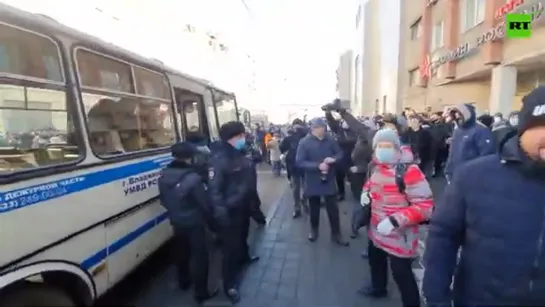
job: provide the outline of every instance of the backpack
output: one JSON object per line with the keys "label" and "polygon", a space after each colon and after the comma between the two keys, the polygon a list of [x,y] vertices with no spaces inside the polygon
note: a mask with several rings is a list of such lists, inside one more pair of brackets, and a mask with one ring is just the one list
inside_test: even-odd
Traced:
{"label": "backpack", "polygon": [[[398,188],[398,191],[402,194],[406,195],[405,193],[406,185],[404,180],[404,176],[408,168],[408,164],[397,164],[395,168],[395,181]],[[419,223],[421,225],[425,225],[429,224],[429,220],[426,220]],[[409,204],[410,206],[410,201]]]}

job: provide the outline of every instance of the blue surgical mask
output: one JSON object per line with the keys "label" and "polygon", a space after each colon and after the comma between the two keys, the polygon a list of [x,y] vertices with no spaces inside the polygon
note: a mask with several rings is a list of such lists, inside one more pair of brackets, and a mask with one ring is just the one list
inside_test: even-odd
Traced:
{"label": "blue surgical mask", "polygon": [[243,138],[241,138],[237,140],[236,141],[233,145],[234,148],[238,150],[242,150],[244,149],[246,144],[246,140]]}
{"label": "blue surgical mask", "polygon": [[375,151],[375,156],[379,163],[383,163],[390,164],[397,162],[397,151],[393,148],[376,148]]}

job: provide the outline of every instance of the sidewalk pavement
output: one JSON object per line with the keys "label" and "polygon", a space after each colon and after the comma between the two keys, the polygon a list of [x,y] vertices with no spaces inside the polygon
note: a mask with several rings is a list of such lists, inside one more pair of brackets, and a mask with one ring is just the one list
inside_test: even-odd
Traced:
{"label": "sidewalk pavement", "polygon": [[[242,301],[237,306],[248,307],[346,307],[367,306],[380,307],[399,306],[401,302],[397,288],[390,274],[389,297],[385,299],[375,300],[359,296],[356,292],[359,287],[369,280],[369,268],[366,259],[362,259],[359,253],[367,247],[366,234],[360,230],[360,237],[351,241],[351,247],[337,246],[330,241],[329,224],[325,210],[321,211],[320,226],[320,237],[314,244],[307,240],[309,229],[307,216],[296,220],[292,219],[292,200],[289,188],[279,203],[269,224],[255,248],[256,255],[261,257],[259,262],[248,268],[241,286]],[[339,204],[343,234],[348,237],[353,202],[347,200]],[[429,180],[437,200],[445,187],[445,182],[441,177]],[[412,266],[420,286],[424,270],[421,260],[417,259]],[[424,239],[427,232],[426,227],[421,227],[421,234]],[[420,244],[420,252],[424,252],[424,240]]]}
{"label": "sidewalk pavement", "polygon": [[[350,241],[351,247],[344,247],[333,244],[330,240],[329,231],[329,224],[325,210],[321,212],[319,239],[313,243],[308,241],[308,216],[304,215],[299,219],[292,219],[293,208],[291,194],[285,177],[276,178],[263,167],[259,172],[259,189],[263,204],[262,209],[267,216],[268,224],[264,229],[252,228],[249,241],[252,249],[256,255],[260,256],[260,260],[248,268],[243,276],[240,288],[242,299],[236,306],[247,307],[356,307],[362,306],[391,307],[400,306],[400,296],[391,277],[389,287],[389,298],[374,300],[362,297],[356,293],[357,289],[369,279],[369,271],[367,260],[361,258],[360,254],[367,246],[366,236],[362,230],[359,238]],[[190,292],[182,292],[177,288],[174,265],[169,264],[167,268],[149,275],[148,285],[127,303],[138,307],[171,306],[194,306]],[[340,204],[340,214],[343,233],[348,239],[353,203],[345,201]],[[217,252],[211,261],[211,284],[219,281],[219,256]],[[226,298],[221,295],[203,305],[208,307],[231,306]],[[419,261],[415,261],[414,267],[417,278],[423,271]]]}
{"label": "sidewalk pavement", "polygon": [[[109,296],[101,306],[112,305],[122,302],[126,305],[141,307],[154,307],[158,306],[163,307],[194,306],[191,291],[183,292],[178,289],[176,279],[176,270],[174,264],[174,254],[167,252],[156,256],[161,259],[153,259],[152,262],[158,262],[163,264],[157,264],[153,263],[144,268],[140,268],[136,274],[140,276],[123,282],[123,287],[115,293],[110,294]],[[288,185],[287,177],[274,177],[268,165],[263,165],[258,168],[258,190],[262,203],[261,209],[267,217],[271,217],[274,212],[275,205],[281,198]],[[219,284],[221,269],[221,256],[218,252],[213,252],[211,257],[210,268],[210,285]],[[259,234],[263,232],[264,228],[257,228],[255,223],[252,220],[249,238],[250,246],[255,246],[252,242],[256,242],[259,238]],[[226,305],[226,298],[218,297],[211,302],[222,306]],[[132,287],[132,295],[127,294]],[[144,279],[143,283],[135,279]]]}
{"label": "sidewalk pavement", "polygon": [[[366,260],[361,258],[360,253],[367,245],[366,235],[352,241],[350,247],[342,247],[331,242],[329,234],[329,223],[324,209],[321,213],[320,228],[320,238],[312,244],[307,238],[309,229],[307,216],[294,220],[292,216],[292,208],[291,191],[287,190],[279,203],[271,220],[255,247],[255,254],[261,257],[259,261],[248,268],[240,288],[242,299],[237,306],[248,307],[349,307],[363,306],[386,307],[400,306],[400,298],[397,290],[392,281],[389,287],[390,295],[385,299],[373,300],[359,296],[356,291],[369,277],[369,269]],[[344,234],[348,237],[352,203],[346,201],[340,204],[341,222]]]}

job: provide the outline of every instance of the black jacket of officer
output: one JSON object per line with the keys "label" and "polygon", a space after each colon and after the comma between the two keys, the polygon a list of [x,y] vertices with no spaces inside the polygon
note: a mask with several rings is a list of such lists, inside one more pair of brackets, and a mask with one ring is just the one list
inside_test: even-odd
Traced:
{"label": "black jacket of officer", "polygon": [[214,208],[218,210],[219,214],[248,209],[248,197],[257,187],[257,175],[252,161],[246,157],[246,141],[244,135],[245,129],[242,123],[238,122],[229,122],[221,126],[220,133],[221,141],[213,146],[212,155],[210,161],[209,176],[208,180],[210,197]]}
{"label": "black jacket of officer", "polygon": [[188,142],[181,142],[172,146],[172,153],[174,160],[163,171],[159,181],[159,188],[161,203],[167,210],[174,232],[178,281],[180,289],[187,289],[192,283],[194,287],[194,296],[197,302],[201,303],[215,295],[218,290],[208,291],[208,270],[207,225],[212,214],[209,200],[207,198],[203,177],[199,175],[198,168],[192,163],[198,150],[196,146]]}
{"label": "black jacket of officer", "polygon": [[246,146],[245,129],[241,122],[227,122],[220,127],[220,135],[221,141],[212,146],[212,156],[210,160],[209,176],[208,181],[209,192],[216,215],[222,226],[223,248],[222,270],[223,288],[227,296],[234,302],[238,301],[240,297],[236,288],[238,275],[243,264],[254,260],[249,254],[249,249],[247,243],[249,220],[252,211],[255,207],[255,200],[257,185],[257,175],[252,161],[246,157],[245,146]]}
{"label": "black jacket of officer", "polygon": [[174,159],[163,171],[159,181],[159,188],[161,203],[167,210],[172,226],[188,227],[206,224],[212,213],[212,208],[206,192],[202,177],[199,173],[200,168],[193,164],[187,162],[192,160],[199,150],[194,145],[187,142],[181,142],[172,146],[172,154]]}

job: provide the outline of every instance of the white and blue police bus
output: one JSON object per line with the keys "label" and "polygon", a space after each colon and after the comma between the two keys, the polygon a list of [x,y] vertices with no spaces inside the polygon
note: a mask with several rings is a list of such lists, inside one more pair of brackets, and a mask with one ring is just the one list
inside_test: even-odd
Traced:
{"label": "white and blue police bus", "polygon": [[221,90],[204,81],[165,67],[158,61],[142,57],[65,26],[48,17],[25,12],[0,4],[0,306],[89,306],[171,237],[172,232],[163,209],[158,202],[157,181],[161,168],[170,161],[169,146],[182,139],[186,129],[198,129],[212,139],[218,138],[218,127],[225,122],[239,119],[234,95]]}

